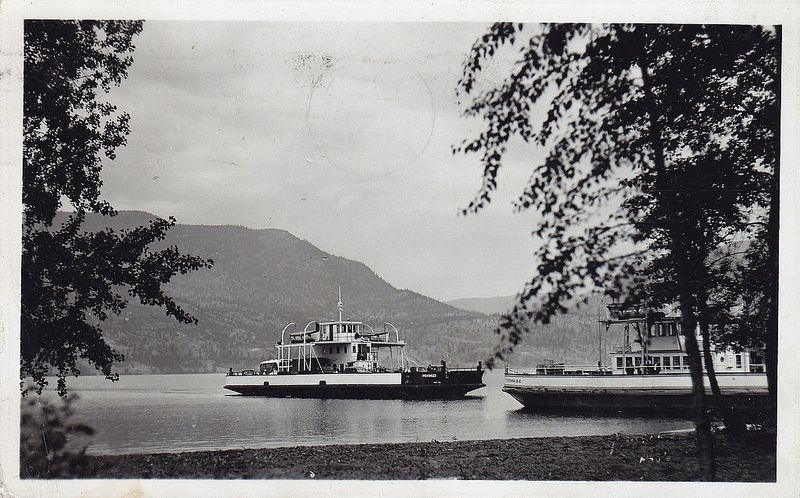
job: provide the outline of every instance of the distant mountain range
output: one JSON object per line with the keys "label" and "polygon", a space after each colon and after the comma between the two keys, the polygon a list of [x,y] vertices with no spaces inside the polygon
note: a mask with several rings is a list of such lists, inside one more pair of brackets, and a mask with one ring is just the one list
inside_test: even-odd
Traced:
{"label": "distant mountain range", "polygon": [[447,301],[445,303],[452,306],[466,311],[470,311],[490,315],[499,315],[510,311],[514,306],[516,299],[516,294],[510,296],[506,296],[483,298],[466,298]]}
{"label": "distant mountain range", "polygon": [[[421,364],[437,363],[442,355],[447,355],[451,365],[471,365],[490,356],[498,337],[493,333],[498,318],[487,314],[507,312],[515,297],[459,300],[443,303],[411,291],[395,288],[362,263],[329,254],[283,230],[269,229],[256,230],[238,226],[177,225],[168,232],[168,237],[153,248],[176,245],[182,252],[215,260],[213,268],[176,276],[166,288],[168,293],[200,322],[196,325],[184,325],[165,315],[163,310],[133,302],[118,316],[113,316],[101,325],[111,345],[126,355],[126,361],[116,369],[122,373],[160,373],[225,371],[229,368],[251,367],[273,355],[283,327],[293,321],[299,330],[312,320],[332,319],[337,316],[337,287],[341,286],[345,317],[365,322],[377,328],[385,321],[394,324],[408,344],[407,355]],[[586,315],[579,313],[556,319],[551,326],[535,328],[540,332],[519,350],[519,357],[527,362],[540,361],[544,358],[582,358],[591,353],[596,358],[597,344],[584,345],[586,328],[596,337],[596,311]],[[123,229],[144,224],[155,216],[141,212],[121,212],[115,217],[90,216],[82,227],[89,232],[104,227]],[[94,370],[87,365],[82,371],[88,373]]]}

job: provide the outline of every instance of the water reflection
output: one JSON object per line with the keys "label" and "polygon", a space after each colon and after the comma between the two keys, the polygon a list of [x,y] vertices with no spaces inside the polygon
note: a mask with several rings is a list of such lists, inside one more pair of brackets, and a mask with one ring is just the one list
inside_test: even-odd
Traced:
{"label": "water reflection", "polygon": [[607,434],[618,432],[637,433],[688,428],[692,424],[682,419],[663,417],[657,418],[544,413],[521,409],[522,405],[501,391],[502,372],[492,372],[486,376],[487,387],[476,391],[474,396],[457,401],[391,400],[333,400],[249,397],[229,394],[221,388],[224,374],[126,376],[114,385],[97,377],[86,377],[73,380],[71,388],[82,397],[76,405],[77,417],[97,430],[89,453],[121,453],[269,447],[306,445],[429,441]]}

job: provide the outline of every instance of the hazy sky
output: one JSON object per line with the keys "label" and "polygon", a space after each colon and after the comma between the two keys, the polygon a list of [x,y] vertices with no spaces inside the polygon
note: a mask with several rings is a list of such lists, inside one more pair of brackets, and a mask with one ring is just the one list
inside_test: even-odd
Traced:
{"label": "hazy sky", "polygon": [[481,169],[477,156],[452,156],[450,146],[476,133],[482,124],[461,118],[455,90],[465,56],[475,39],[484,33],[487,25],[459,23],[390,23],[302,24],[250,22],[147,22],[138,38],[129,77],[109,98],[132,116],[129,143],[103,170],[104,195],[117,209],[139,209],[190,224],[236,224],[254,228],[281,228],[328,252],[365,263],[393,285],[440,299],[515,294],[534,271],[532,255],[536,242],[530,235],[536,213],[514,214],[509,201],[521,192],[536,150],[520,146],[508,156],[494,203],[478,215],[459,216],[480,185]]}

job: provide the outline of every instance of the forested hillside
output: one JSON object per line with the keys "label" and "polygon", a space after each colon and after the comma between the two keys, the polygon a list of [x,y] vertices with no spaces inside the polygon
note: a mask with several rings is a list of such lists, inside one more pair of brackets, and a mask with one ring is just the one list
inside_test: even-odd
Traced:
{"label": "forested hillside", "polygon": [[488,315],[499,315],[509,311],[516,302],[516,295],[504,296],[485,298],[465,298],[446,301],[447,304],[463,310],[476,312]]}
{"label": "forested hillside", "polygon": [[[176,225],[161,245],[179,247],[182,252],[214,259],[214,268],[174,278],[167,290],[183,307],[198,319],[198,325],[183,325],[165,316],[164,311],[132,302],[120,316],[113,316],[103,324],[110,343],[126,355],[126,361],[117,368],[123,373],[207,372],[254,366],[261,360],[272,356],[283,326],[292,321],[301,329],[310,321],[336,318],[337,287],[341,285],[345,317],[363,321],[378,327],[385,321],[393,323],[407,342],[409,357],[423,364],[438,362],[442,354],[447,354],[451,365],[470,365],[489,356],[497,340],[493,332],[498,319],[478,313],[462,310],[407,290],[395,289],[362,263],[331,255],[283,230],[257,230],[236,226],[210,226]],[[538,327],[514,357],[521,363],[533,363],[549,358],[570,361],[597,359],[596,311],[595,307],[558,319],[548,327]],[[111,225],[116,230],[147,222],[153,216],[140,212],[124,212],[113,218],[92,217],[84,224],[86,231]]]}

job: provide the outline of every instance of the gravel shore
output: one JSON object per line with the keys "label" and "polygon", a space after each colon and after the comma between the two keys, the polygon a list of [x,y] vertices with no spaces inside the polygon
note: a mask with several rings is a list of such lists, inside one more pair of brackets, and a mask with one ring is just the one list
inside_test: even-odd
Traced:
{"label": "gravel shore", "polygon": [[[693,432],[655,435],[626,435],[536,438],[502,440],[350,445],[147,454],[90,457],[88,470],[74,477],[108,478],[319,479],[454,479],[517,480],[547,480],[694,481],[699,479]],[[775,433],[752,432],[741,435],[714,435],[718,480],[738,482],[774,482],[776,477]]]}

